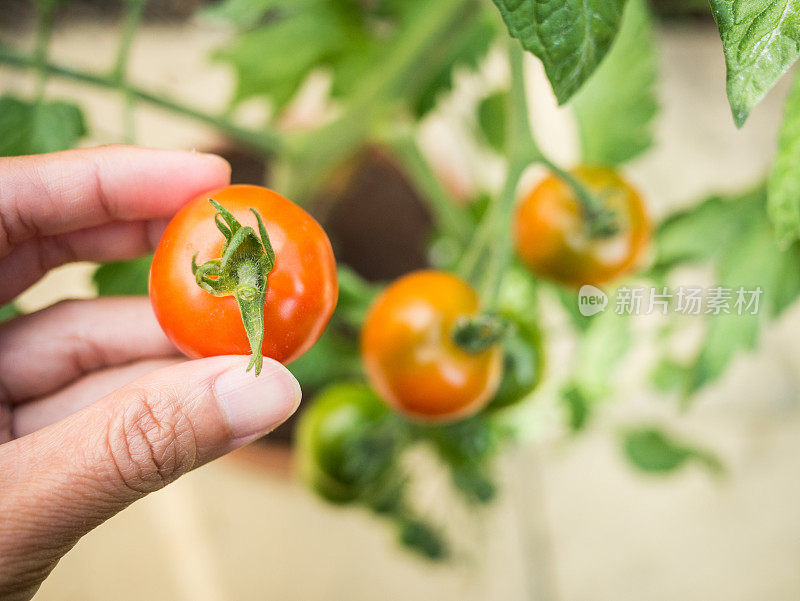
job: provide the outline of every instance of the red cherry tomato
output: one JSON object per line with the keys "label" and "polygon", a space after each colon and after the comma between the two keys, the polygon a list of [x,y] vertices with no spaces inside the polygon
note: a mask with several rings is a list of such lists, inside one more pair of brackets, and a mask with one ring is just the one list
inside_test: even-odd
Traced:
{"label": "red cherry tomato", "polygon": [[370,308],[361,333],[362,356],[368,380],[375,390],[396,410],[413,418],[442,421],[460,418],[476,412],[486,405],[498,387],[502,371],[503,354],[499,343],[479,352],[467,352],[453,341],[453,331],[459,319],[475,315],[479,308],[478,297],[470,285],[452,274],[431,270],[415,272],[398,279],[382,292]]}
{"label": "red cherry tomato", "polygon": [[336,264],[328,237],[318,223],[300,207],[273,191],[262,187],[247,185],[234,185],[201,195],[182,208],[170,222],[156,250],[151,268],[149,284],[151,302],[158,321],[169,338],[182,352],[193,358],[229,354],[250,354],[251,350],[236,299],[232,296],[215,296],[198,286],[192,271],[192,259],[196,252],[198,263],[220,258],[225,238],[215,224],[216,211],[208,199],[216,200],[243,225],[259,230],[251,208],[262,216],[275,256],[275,265],[266,277],[266,295],[263,307],[264,335],[261,347],[264,356],[288,363],[299,357],[317,341],[334,311],[338,292]]}
{"label": "red cherry tomato", "polygon": [[612,211],[618,225],[619,233],[608,237],[591,236],[588,225],[574,191],[566,182],[554,175],[547,176],[519,205],[514,223],[516,249],[523,263],[534,273],[573,286],[588,284],[598,285],[615,279],[635,268],[643,255],[651,235],[651,228],[641,195],[615,171],[607,168],[582,166],[573,170],[572,174],[603,201],[604,208]]}

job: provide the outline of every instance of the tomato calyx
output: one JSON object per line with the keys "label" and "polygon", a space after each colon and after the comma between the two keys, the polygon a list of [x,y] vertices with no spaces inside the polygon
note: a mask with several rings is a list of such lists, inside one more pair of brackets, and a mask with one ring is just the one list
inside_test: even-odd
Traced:
{"label": "tomato calyx", "polygon": [[197,253],[192,257],[191,268],[198,286],[213,296],[234,296],[237,301],[252,353],[247,371],[255,367],[255,374],[259,376],[263,363],[262,346],[264,331],[264,304],[267,286],[267,276],[274,267],[275,256],[261,216],[254,208],[250,209],[256,217],[259,234],[251,227],[242,225],[231,213],[215,200],[208,200],[217,211],[214,218],[217,227],[225,238],[221,257],[207,261],[199,266],[196,262]]}
{"label": "tomato calyx", "polygon": [[463,350],[470,353],[482,353],[503,339],[508,331],[508,323],[500,316],[490,313],[484,313],[478,315],[460,318],[456,323],[452,335],[453,341]]}
{"label": "tomato calyx", "polygon": [[589,209],[585,207],[584,211],[585,218],[588,224],[588,230],[590,237],[599,239],[610,238],[618,234],[620,229],[619,217],[615,211],[604,207]]}
{"label": "tomato calyx", "polygon": [[587,228],[587,232],[591,238],[611,238],[620,232],[619,214],[608,206],[609,197],[613,195],[614,191],[610,189],[595,191],[590,190],[583,181],[572,173],[559,170],[557,174],[573,191],[581,209]]}

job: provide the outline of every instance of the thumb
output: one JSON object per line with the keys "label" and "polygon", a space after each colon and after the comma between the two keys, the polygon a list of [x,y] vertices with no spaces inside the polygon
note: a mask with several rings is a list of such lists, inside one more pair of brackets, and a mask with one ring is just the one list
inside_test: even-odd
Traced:
{"label": "thumb", "polygon": [[1,600],[29,599],[59,559],[84,534],[137,499],[159,489],[189,471],[267,433],[285,421],[297,408],[302,393],[296,380],[281,364],[266,359],[260,377],[245,372],[248,356],[226,356],[197,360],[164,368],[139,379],[57,423],[0,447],[0,592]]}

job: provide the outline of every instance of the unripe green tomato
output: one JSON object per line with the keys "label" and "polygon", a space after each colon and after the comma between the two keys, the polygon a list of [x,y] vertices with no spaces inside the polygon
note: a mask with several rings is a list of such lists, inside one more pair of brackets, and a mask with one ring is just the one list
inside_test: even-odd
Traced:
{"label": "unripe green tomato", "polygon": [[357,499],[364,488],[375,481],[389,466],[392,459],[391,452],[368,453],[369,445],[361,444],[377,430],[388,415],[386,406],[367,385],[352,383],[331,385],[316,396],[310,407],[301,414],[297,435],[297,457],[299,473],[304,482],[325,499],[337,503],[345,503]]}
{"label": "unripe green tomato", "polygon": [[524,400],[536,389],[542,380],[544,369],[544,350],[541,332],[538,327],[529,322],[515,319],[505,314],[511,325],[511,331],[503,342],[504,356],[504,365],[503,376],[499,389],[487,407],[488,412],[512,406]]}

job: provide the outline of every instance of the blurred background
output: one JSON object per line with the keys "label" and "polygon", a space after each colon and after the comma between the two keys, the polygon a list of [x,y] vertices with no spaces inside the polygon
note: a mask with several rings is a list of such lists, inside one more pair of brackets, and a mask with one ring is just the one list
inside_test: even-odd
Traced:
{"label": "blurred background", "polygon": [[[459,543],[459,552],[446,562],[432,563],[402,550],[389,530],[364,509],[333,507],[316,498],[294,477],[291,423],[268,444],[258,443],[197,471],[142,501],[85,537],[48,578],[37,597],[43,601],[129,599],[205,601],[274,599],[325,600],[423,599],[494,600],[794,600],[800,598],[800,473],[794,461],[800,454],[800,309],[795,305],[764,330],[758,350],[737,356],[723,377],[701,390],[689,411],[676,411],[674,403],[645,385],[642,367],[656,352],[645,343],[619,365],[614,398],[595,408],[592,427],[574,435],[563,424],[556,385],[577,345],[562,311],[544,312],[548,374],[533,398],[512,415],[520,442],[497,458],[499,495],[489,507],[462,507],[452,501],[453,492],[434,477],[439,468],[423,448],[408,459],[420,473],[433,473],[414,493],[419,505],[440,519]],[[626,166],[626,175],[642,191],[654,216],[663,217],[710,193],[740,190],[759,182],[771,162],[788,82],[780,82],[740,131],[733,126],[724,90],[725,69],[719,35],[704,2],[656,3],[659,111],[652,149]],[[366,145],[310,204],[332,238],[338,258],[369,279],[387,279],[425,264],[431,218],[404,169],[377,145]],[[226,113],[238,82],[228,64],[207,58],[237,34],[231,25],[198,13],[207,3],[197,0],[154,0],[148,3],[130,50],[126,76],[138,86],[210,113]],[[454,197],[463,199],[502,179],[502,163],[474,149],[464,131],[464,116],[485,87],[498,86],[506,75],[502,54],[492,49],[476,69],[456,74],[452,90],[419,124],[415,134],[421,150]],[[134,110],[136,144],[220,152],[232,161],[234,182],[265,183],[272,163],[216,127],[142,102]],[[117,54],[123,10],[117,2],[73,2],[56,14],[49,54],[58,64],[89,72],[107,72]],[[650,474],[631,466],[615,437],[620,426],[656,421],[713,451],[726,468],[720,477],[693,463],[667,474]],[[131,136],[119,91],[54,77],[47,82],[47,97],[76,99],[84,111],[87,132],[79,146],[118,142]],[[528,56],[526,62],[533,129],[552,158],[567,166],[578,160],[578,135],[567,109],[559,108],[539,62]],[[95,296],[94,265],[78,264],[56,269],[16,301],[26,313],[63,299]],[[0,40],[16,49],[31,50],[36,44],[36,16],[31,2],[8,0],[0,4]],[[281,128],[306,128],[325,118],[325,83],[311,78],[281,117]],[[0,93],[31,94],[36,84],[33,73],[0,64]],[[263,102],[246,101],[229,110],[231,121],[257,129],[270,114]],[[637,333],[653,330],[647,318],[636,323]]]}

